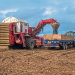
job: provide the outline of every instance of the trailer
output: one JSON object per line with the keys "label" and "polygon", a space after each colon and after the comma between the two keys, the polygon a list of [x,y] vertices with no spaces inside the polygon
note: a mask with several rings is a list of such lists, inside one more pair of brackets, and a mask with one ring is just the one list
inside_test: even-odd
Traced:
{"label": "trailer", "polygon": [[69,41],[65,40],[63,41],[61,40],[44,40],[43,42],[43,46],[46,47],[48,47],[50,50],[50,48],[54,48],[59,47],[61,49],[65,49],[63,50],[68,49],[69,46],[73,45],[74,48],[75,46],[75,41],[73,40],[67,40]]}
{"label": "trailer", "polygon": [[74,38],[75,34],[73,33],[74,34],[71,33],[71,35],[64,34],[66,35],[57,34],[47,35],[48,34],[44,35],[43,45],[44,47],[48,47],[49,49],[59,47],[60,49],[64,49],[64,50],[69,48],[69,46],[73,46],[74,48],[75,44],[75,39]]}
{"label": "trailer", "polygon": [[58,34],[58,32],[59,24],[54,24],[56,23],[51,24],[51,25],[53,29],[53,34],[48,35],[50,34],[46,35],[48,34],[44,34],[44,40],[42,42],[44,47],[48,47],[49,49],[59,47],[60,49],[64,49],[64,50],[69,48],[69,46],[73,46],[74,48],[75,44],[75,32],[71,31],[67,32],[63,35],[62,34]]}
{"label": "trailer", "polygon": [[35,36],[40,33],[41,29],[47,24],[53,24],[54,23],[59,24],[59,23],[55,21],[57,20],[51,19],[45,20],[41,20],[41,22],[35,27],[30,27],[28,23],[24,20],[15,18],[16,17],[11,17],[4,19],[0,25],[0,46],[10,46],[8,47],[13,46],[19,45],[18,46],[18,47],[22,46],[29,49],[32,49],[37,46],[43,46],[42,40],[43,42],[44,38],[43,37]]}

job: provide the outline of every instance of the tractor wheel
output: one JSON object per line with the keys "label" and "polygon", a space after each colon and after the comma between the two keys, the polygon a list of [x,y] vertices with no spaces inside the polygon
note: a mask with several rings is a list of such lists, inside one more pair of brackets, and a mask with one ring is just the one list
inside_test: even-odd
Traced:
{"label": "tractor wheel", "polygon": [[73,47],[75,47],[75,42],[74,40]]}
{"label": "tractor wheel", "polygon": [[65,44],[66,45],[67,44],[63,43],[63,50],[67,49],[66,48]]}
{"label": "tractor wheel", "polygon": [[26,48],[29,49],[33,49],[34,47],[34,43],[33,39],[29,38],[26,38]]}
{"label": "tractor wheel", "polygon": [[66,42],[65,47],[66,51],[68,48],[68,44]]}
{"label": "tractor wheel", "polygon": [[68,48],[68,44],[67,43],[63,43],[63,50],[67,50]]}

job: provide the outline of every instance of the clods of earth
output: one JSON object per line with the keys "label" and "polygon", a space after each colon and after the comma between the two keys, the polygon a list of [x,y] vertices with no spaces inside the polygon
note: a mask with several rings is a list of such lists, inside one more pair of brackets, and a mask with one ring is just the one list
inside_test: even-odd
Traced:
{"label": "clods of earth", "polygon": [[8,50],[6,47],[6,50],[3,46],[3,50],[1,47],[0,52],[0,75],[75,75],[75,48],[71,48],[67,50],[51,50],[38,48],[37,50],[37,48],[32,50],[22,49],[12,49]]}

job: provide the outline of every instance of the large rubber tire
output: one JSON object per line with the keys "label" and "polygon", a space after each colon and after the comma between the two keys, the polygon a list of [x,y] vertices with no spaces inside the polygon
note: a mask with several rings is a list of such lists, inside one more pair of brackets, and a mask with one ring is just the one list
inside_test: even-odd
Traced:
{"label": "large rubber tire", "polygon": [[68,44],[66,42],[65,47],[66,51],[68,48]]}
{"label": "large rubber tire", "polygon": [[12,46],[8,46],[9,51],[10,50],[13,49]]}
{"label": "large rubber tire", "polygon": [[53,48],[49,47],[47,48],[50,50]]}
{"label": "large rubber tire", "polygon": [[63,43],[63,50],[67,49],[66,48],[65,44],[66,45],[67,44]]}
{"label": "large rubber tire", "polygon": [[73,47],[75,47],[75,42],[74,40]]}
{"label": "large rubber tire", "polygon": [[34,47],[34,42],[32,38],[26,38],[26,48],[29,49],[33,49]]}
{"label": "large rubber tire", "polygon": [[67,43],[63,43],[63,50],[67,50],[68,48],[68,44]]}

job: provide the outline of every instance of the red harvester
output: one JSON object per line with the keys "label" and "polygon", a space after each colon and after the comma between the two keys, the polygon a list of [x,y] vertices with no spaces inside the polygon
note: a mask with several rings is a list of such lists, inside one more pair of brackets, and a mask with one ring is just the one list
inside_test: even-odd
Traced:
{"label": "red harvester", "polygon": [[8,46],[16,45],[20,46],[20,45],[27,48],[32,49],[37,46],[43,46],[42,41],[43,41],[43,37],[36,36],[39,32],[40,34],[41,29],[47,24],[50,24],[55,23],[59,24],[60,23],[56,22],[57,21],[53,19],[41,20],[41,22],[35,27],[29,27],[29,25],[26,21],[12,17],[8,17],[10,18],[6,18],[5,21],[4,19],[0,25],[0,45],[5,46],[5,45]]}

